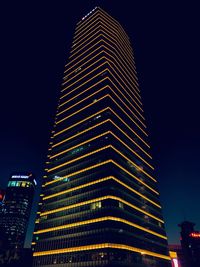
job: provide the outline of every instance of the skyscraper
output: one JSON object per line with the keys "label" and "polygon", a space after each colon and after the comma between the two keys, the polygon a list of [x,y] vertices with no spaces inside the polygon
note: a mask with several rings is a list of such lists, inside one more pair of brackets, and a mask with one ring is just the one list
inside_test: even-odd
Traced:
{"label": "skyscraper", "polygon": [[6,187],[5,193],[0,220],[0,230],[4,233],[7,238],[8,249],[13,249],[17,248],[20,249],[24,247],[24,245],[27,229],[30,213],[32,205],[36,183],[34,176],[30,173],[13,173],[10,177],[7,188]]}
{"label": "skyscraper", "polygon": [[64,77],[49,149],[46,171],[43,180],[41,198],[33,241],[34,259],[34,266],[139,266],[170,266],[170,260],[158,192],[149,150],[148,137],[136,73],[133,54],[129,39],[124,30],[118,22],[100,8],[95,8],[77,23],[70,56],[64,72]]}

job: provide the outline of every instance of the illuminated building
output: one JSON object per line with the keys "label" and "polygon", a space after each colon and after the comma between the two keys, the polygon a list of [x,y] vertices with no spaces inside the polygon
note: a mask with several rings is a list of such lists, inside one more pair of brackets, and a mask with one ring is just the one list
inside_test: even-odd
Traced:
{"label": "illuminated building", "polygon": [[181,227],[181,244],[184,261],[184,267],[199,267],[200,265],[200,232],[194,230],[195,223],[189,222],[190,221],[185,221],[178,225]]}
{"label": "illuminated building", "polygon": [[5,191],[5,195],[4,197],[2,213],[0,219],[0,231],[3,232],[6,237],[7,241],[7,245],[8,249],[17,248],[23,248],[29,219],[36,183],[36,182],[32,174],[28,173],[16,173],[12,174],[9,180],[8,185]]}
{"label": "illuminated building", "polygon": [[95,8],[78,22],[76,28],[70,56],[64,72],[64,77],[54,125],[52,133],[43,181],[41,196],[32,245],[34,252],[34,266],[139,266],[165,267],[170,266],[170,259],[167,245],[167,241],[154,171],[150,150],[140,94],[136,73],[132,49],[127,35],[119,23],[100,8]]}

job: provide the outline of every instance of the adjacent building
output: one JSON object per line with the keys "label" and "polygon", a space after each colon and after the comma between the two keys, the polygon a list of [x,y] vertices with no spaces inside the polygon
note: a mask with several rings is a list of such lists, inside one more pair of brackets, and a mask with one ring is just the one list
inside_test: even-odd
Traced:
{"label": "adjacent building", "polygon": [[97,7],[87,14],[77,23],[69,60],[65,67],[63,82],[49,148],[45,171],[43,179],[41,196],[32,245],[34,252],[34,266],[66,266],[73,267],[86,266],[161,267],[167,267],[171,266],[166,235],[155,175],[151,156],[147,130],[132,49],[129,38],[120,24],[102,9]]}
{"label": "adjacent building", "polygon": [[33,200],[36,183],[34,176],[30,173],[13,173],[10,177],[7,188],[6,187],[3,203],[0,221],[0,231],[3,232],[7,241],[7,249],[19,249],[24,247],[24,245],[27,229],[29,219]]}
{"label": "adjacent building", "polygon": [[200,232],[195,230],[194,229],[195,223],[187,221],[185,221],[178,225],[181,229],[181,242],[182,252],[184,260],[184,267],[199,267],[200,265]]}

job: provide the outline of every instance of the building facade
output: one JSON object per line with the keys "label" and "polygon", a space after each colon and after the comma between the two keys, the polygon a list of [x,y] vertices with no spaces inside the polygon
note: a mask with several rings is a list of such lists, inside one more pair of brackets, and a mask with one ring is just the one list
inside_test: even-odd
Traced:
{"label": "building facade", "polygon": [[178,225],[181,227],[181,243],[182,251],[184,262],[184,267],[199,267],[200,265],[200,232],[194,230],[195,223],[189,222],[190,221],[185,221]]}
{"label": "building facade", "polygon": [[53,130],[51,138],[43,183],[41,196],[32,245],[34,252],[34,266],[106,266],[169,267],[170,263],[167,241],[154,171],[148,143],[148,137],[137,78],[132,48],[128,37],[121,25],[98,6],[85,16],[77,23],[70,56],[64,72],[64,77]]}
{"label": "building facade", "polygon": [[0,222],[0,231],[4,233],[4,237],[7,241],[7,249],[20,249],[24,247],[25,237],[26,237],[27,229],[28,224],[35,190],[36,182],[32,174],[28,173],[13,173],[10,177],[7,188],[6,188],[3,202],[1,215]]}

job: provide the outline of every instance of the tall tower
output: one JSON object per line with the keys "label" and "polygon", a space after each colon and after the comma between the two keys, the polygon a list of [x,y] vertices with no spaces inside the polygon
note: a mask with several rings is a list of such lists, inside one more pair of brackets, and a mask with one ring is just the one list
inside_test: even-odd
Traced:
{"label": "tall tower", "polygon": [[61,93],[50,144],[46,172],[43,181],[41,198],[33,241],[34,259],[34,266],[110,266],[131,266],[159,266],[166,267],[171,265],[167,247],[167,241],[156,182],[153,172],[152,159],[150,155],[147,134],[140,93],[137,80],[133,54],[128,36],[118,22],[100,8],[95,8],[77,23],[70,57],[65,69]]}

